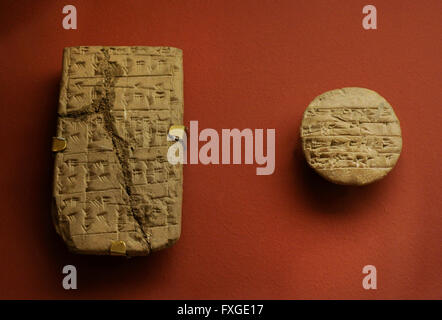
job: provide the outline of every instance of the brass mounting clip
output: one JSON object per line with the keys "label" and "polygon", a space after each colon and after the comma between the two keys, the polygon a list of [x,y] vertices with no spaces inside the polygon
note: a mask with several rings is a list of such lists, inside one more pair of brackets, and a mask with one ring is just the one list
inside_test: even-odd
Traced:
{"label": "brass mounting clip", "polygon": [[125,256],[126,254],[126,245],[125,241],[120,240],[118,241],[113,241],[110,248],[110,253],[111,255],[120,256]]}
{"label": "brass mounting clip", "polygon": [[52,140],[52,151],[55,152],[59,152],[65,150],[67,146],[67,142],[65,138],[61,137],[53,137]]}

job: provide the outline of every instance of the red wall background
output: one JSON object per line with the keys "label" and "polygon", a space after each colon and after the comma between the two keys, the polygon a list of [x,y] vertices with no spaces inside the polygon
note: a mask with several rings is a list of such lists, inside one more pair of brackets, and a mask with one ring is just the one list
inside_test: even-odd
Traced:
{"label": "red wall background", "polygon": [[[306,298],[403,299],[442,298],[441,134],[441,21],[442,1],[387,1],[278,1],[244,0],[233,1],[2,1],[0,8],[1,69],[0,78],[1,181],[0,208],[0,298],[55,298],[218,299],[302,299]],[[80,256],[69,254],[50,223],[50,199],[53,161],[50,150],[50,139],[54,132],[63,47],[78,45],[171,45],[184,50],[185,121],[198,120],[200,128],[276,128],[276,169],[272,176],[255,176],[255,165],[187,165],[184,170],[183,228],[181,239],[174,247],[144,258],[123,259],[112,257]],[[301,153],[298,129],[304,109],[315,96],[325,91],[346,86],[362,86],[377,91],[393,105],[402,125],[404,148],[396,168],[382,181],[362,188],[339,187],[324,181],[307,167]],[[365,291],[362,287],[362,267],[368,264],[376,265],[378,273],[378,290]],[[365,31],[362,27],[362,7],[374,3],[378,12],[378,30]],[[62,287],[62,266],[74,264],[78,271],[78,290],[65,291]],[[62,29],[62,7],[68,4],[77,6],[78,30]]]}

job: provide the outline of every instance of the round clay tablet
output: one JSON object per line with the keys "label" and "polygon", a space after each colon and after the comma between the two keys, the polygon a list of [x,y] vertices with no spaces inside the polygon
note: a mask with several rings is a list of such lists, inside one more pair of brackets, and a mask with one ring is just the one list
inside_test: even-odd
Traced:
{"label": "round clay tablet", "polygon": [[309,105],[304,113],[301,128],[301,135],[303,151],[309,165],[324,178],[334,183],[346,185],[364,185],[383,178],[395,165],[399,157],[402,147],[402,143],[400,123],[391,106],[382,96],[372,90],[354,87],[350,87],[326,92],[316,97]]}

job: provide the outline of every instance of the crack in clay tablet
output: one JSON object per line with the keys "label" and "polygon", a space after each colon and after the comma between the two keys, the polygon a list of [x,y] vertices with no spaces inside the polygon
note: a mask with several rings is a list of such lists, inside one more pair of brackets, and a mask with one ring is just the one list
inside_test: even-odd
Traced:
{"label": "crack in clay tablet", "polygon": [[166,141],[169,127],[182,124],[183,119],[182,60],[182,50],[169,47],[105,47],[94,46],[64,48],[63,67],[57,122],[57,137],[52,141],[55,161],[53,196],[53,218],[56,229],[70,249],[75,252],[88,254],[147,255],[152,251],[170,246],[179,238],[181,230],[182,166],[169,164],[167,157],[168,147],[174,142]]}
{"label": "crack in clay tablet", "polygon": [[384,98],[374,91],[362,88],[350,87],[326,92],[315,98],[309,105],[304,113],[300,130],[304,155],[309,165],[324,178],[334,183],[346,185],[365,185],[383,178],[395,165],[398,160],[402,147],[402,141],[400,123],[391,106]]}

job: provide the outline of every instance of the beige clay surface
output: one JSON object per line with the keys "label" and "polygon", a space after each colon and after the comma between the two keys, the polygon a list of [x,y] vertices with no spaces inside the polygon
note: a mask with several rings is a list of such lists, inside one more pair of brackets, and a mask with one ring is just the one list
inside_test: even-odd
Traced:
{"label": "beige clay surface", "polygon": [[65,48],[63,58],[63,69],[58,112],[57,137],[66,139],[66,149],[55,154],[55,163],[53,197],[54,203],[53,217],[56,229],[70,249],[75,252],[93,254],[145,255],[152,251],[170,246],[179,238],[181,230],[182,166],[168,164],[167,151],[170,144],[167,140],[168,129],[173,125],[183,124],[183,89],[182,50],[169,47],[104,47],[94,46]]}
{"label": "beige clay surface", "polygon": [[398,160],[402,147],[402,143],[400,123],[391,106],[385,99],[374,91],[362,88],[351,87],[329,91],[318,96],[310,103],[304,113],[301,128],[302,147],[308,164],[322,176],[332,182],[345,185],[364,185],[383,178],[395,165]]}

